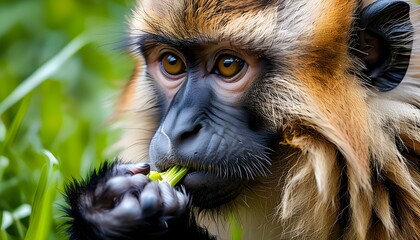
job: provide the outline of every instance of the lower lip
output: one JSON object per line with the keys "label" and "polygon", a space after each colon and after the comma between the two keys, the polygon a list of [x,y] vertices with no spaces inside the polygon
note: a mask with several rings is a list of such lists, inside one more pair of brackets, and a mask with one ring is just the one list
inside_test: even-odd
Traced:
{"label": "lower lip", "polygon": [[211,174],[205,172],[195,171],[196,172],[191,172],[186,175],[181,182],[182,185],[184,185],[188,193],[192,195],[194,205],[199,207],[206,208],[213,208],[219,206],[228,202],[232,200],[239,195],[245,185],[246,181],[240,179],[230,178],[224,178]]}

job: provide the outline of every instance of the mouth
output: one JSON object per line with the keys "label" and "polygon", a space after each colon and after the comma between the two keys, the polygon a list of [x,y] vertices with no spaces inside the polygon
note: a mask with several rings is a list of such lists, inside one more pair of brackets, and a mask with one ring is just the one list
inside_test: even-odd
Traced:
{"label": "mouth", "polygon": [[242,191],[245,186],[247,181],[242,179],[236,178],[224,178],[207,172],[201,171],[192,171],[187,174],[180,182],[185,188],[192,197],[192,201],[193,205],[201,208],[208,209],[214,208],[229,202],[236,198]]}

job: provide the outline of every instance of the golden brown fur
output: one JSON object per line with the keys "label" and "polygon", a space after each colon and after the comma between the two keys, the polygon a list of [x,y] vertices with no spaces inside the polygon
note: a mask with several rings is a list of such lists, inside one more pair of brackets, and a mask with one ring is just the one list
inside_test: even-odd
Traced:
{"label": "golden brown fur", "polygon": [[[276,0],[252,1],[184,0],[180,1],[164,0],[141,0],[134,11],[130,23],[130,40],[144,33],[163,34],[174,39],[207,42],[229,41],[233,46],[258,52],[266,52],[282,61],[281,70],[272,73],[255,87],[249,90],[255,106],[273,129],[283,133],[284,137],[277,150],[279,157],[273,160],[272,175],[254,182],[255,188],[248,190],[236,200],[234,205],[244,230],[244,237],[251,239],[337,239],[341,236],[345,239],[420,239],[420,12],[413,4],[411,18],[416,30],[410,67],[404,80],[397,88],[388,92],[380,92],[363,85],[361,79],[351,72],[358,67],[349,52],[349,42],[357,1],[343,0]],[[121,158],[126,162],[147,160],[148,145],[157,125],[156,99],[152,85],[147,80],[144,58],[132,47],[138,62],[135,74],[125,90],[118,111],[127,129],[119,145],[122,150]],[[202,222],[212,226],[213,233],[220,233],[220,239],[226,239],[225,216],[203,216]]]}

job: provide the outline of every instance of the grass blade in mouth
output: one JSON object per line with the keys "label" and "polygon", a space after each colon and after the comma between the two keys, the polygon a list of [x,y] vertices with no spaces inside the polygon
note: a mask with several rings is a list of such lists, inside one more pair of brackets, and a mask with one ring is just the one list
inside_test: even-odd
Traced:
{"label": "grass blade in mouth", "polygon": [[163,172],[151,171],[150,171],[149,175],[148,175],[150,179],[155,181],[162,182],[168,182],[171,186],[175,186],[187,173],[189,168],[176,165]]}

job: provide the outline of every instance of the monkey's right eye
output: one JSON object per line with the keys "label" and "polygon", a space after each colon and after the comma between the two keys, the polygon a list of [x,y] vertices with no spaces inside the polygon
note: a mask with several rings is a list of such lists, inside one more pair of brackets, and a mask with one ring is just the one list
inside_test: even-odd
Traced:
{"label": "monkey's right eye", "polygon": [[162,57],[161,62],[161,66],[163,71],[168,75],[176,76],[181,74],[185,72],[187,70],[183,61],[180,57],[173,53],[164,53]]}
{"label": "monkey's right eye", "polygon": [[219,56],[217,60],[216,61],[216,65],[214,71],[216,74],[225,78],[231,78],[238,74],[243,69],[245,65],[245,61],[235,56],[228,54],[224,54],[220,56]]}

